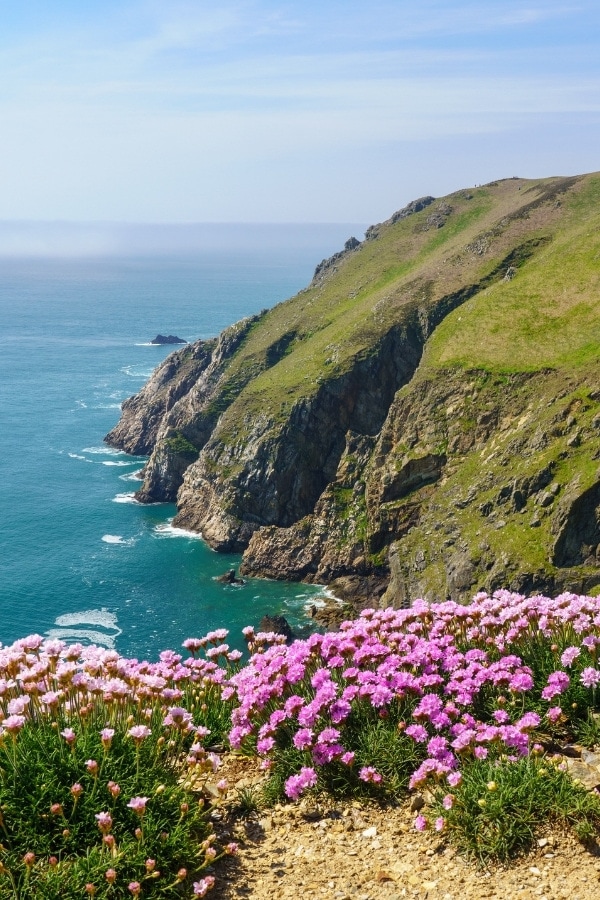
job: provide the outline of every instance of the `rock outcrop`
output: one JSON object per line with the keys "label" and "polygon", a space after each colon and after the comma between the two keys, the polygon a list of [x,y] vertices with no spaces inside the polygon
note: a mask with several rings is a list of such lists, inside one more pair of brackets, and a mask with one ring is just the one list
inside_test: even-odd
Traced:
{"label": "rock outcrop", "polygon": [[138,395],[124,402],[121,420],[106,440],[130,452],[149,455],[139,500],[177,500],[176,524],[201,532],[213,549],[244,552],[242,574],[337,584],[351,602],[409,604],[416,596],[461,599],[480,589],[591,590],[600,584],[600,407],[598,345],[600,339],[599,270],[600,180],[598,175],[530,182],[512,178],[438,200],[428,196],[413,202],[318,266],[312,284],[289,301],[235,325],[213,340],[195,342],[169,356]]}
{"label": "rock outcrop", "polygon": [[159,334],[149,343],[159,345],[183,344],[187,344],[187,341],[175,335],[170,334],[168,335]]}

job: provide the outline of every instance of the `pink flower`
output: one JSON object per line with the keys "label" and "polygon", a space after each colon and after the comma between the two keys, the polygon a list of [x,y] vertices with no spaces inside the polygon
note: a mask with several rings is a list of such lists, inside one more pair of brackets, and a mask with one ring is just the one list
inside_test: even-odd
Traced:
{"label": "pink flower", "polygon": [[564,651],[561,656],[561,664],[566,667],[571,666],[574,661],[579,657],[581,651],[579,647],[571,646]]}
{"label": "pink flower", "polygon": [[63,730],[60,734],[71,747],[74,744],[77,736],[72,728],[68,727]]}
{"label": "pink flower", "polygon": [[444,817],[440,816],[435,819],[435,821],[434,826],[436,831],[439,832],[443,831],[445,826],[445,821]]}
{"label": "pink flower", "polygon": [[194,882],[193,885],[194,896],[203,897],[207,894],[208,891],[213,888],[215,881],[214,876],[207,876],[197,882]]}
{"label": "pink flower", "polygon": [[382,782],[382,777],[373,766],[365,766],[360,769],[359,774],[359,778],[363,781],[369,783],[378,784]]}
{"label": "pink flower", "polygon": [[70,789],[70,792],[76,801],[83,792],[83,786],[79,783],[74,783]]}
{"label": "pink flower", "polygon": [[317,781],[317,774],[313,768],[303,767],[299,774],[292,776],[285,781],[285,793],[291,799],[296,799],[307,789],[316,785]]}
{"label": "pink flower", "polygon": [[94,815],[97,821],[98,827],[102,833],[106,834],[109,832],[113,822],[112,817],[109,812],[101,812]]}
{"label": "pink flower", "polygon": [[557,707],[552,707],[547,710],[546,716],[550,722],[554,724],[561,718],[562,714],[562,710],[560,706],[555,706]]}
{"label": "pink flower", "polygon": [[416,830],[421,832],[425,830],[427,826],[427,822],[426,818],[422,815],[418,815],[414,821],[414,826]]}
{"label": "pink flower", "polygon": [[141,891],[141,886],[139,882],[135,881],[128,884],[128,889],[133,896],[138,896]]}
{"label": "pink flower", "polygon": [[115,733],[114,729],[108,727],[103,729],[100,733],[101,741],[104,749],[107,750],[110,746]]}
{"label": "pink flower", "polygon": [[98,773],[98,762],[92,759],[88,759],[85,764],[88,771],[95,777]]}
{"label": "pink flower", "polygon": [[110,884],[114,884],[117,878],[117,874],[114,868],[109,868],[105,873],[105,877],[106,881]]}
{"label": "pink flower", "polygon": [[149,737],[152,733],[151,729],[144,725],[137,725],[130,728],[127,733],[137,744],[141,743],[145,738]]}
{"label": "pink flower", "polygon": [[129,809],[130,808],[138,815],[142,817],[146,809],[146,805],[149,799],[150,798],[144,797],[135,797],[130,800],[127,805]]}
{"label": "pink flower", "polygon": [[592,667],[587,667],[583,669],[580,677],[581,683],[587,688],[594,687],[600,683],[600,671]]}
{"label": "pink flower", "polygon": [[121,791],[121,787],[112,780],[107,783],[107,788],[113,798],[118,797]]}
{"label": "pink flower", "polygon": [[442,804],[445,810],[449,810],[453,807],[454,798],[452,794],[448,794],[443,797]]}

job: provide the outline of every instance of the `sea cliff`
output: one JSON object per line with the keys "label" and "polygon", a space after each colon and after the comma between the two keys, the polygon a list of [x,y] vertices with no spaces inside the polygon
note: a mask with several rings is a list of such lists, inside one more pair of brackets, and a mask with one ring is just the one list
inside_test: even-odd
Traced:
{"label": "sea cliff", "polygon": [[243,573],[329,583],[354,600],[407,606],[415,597],[465,599],[480,589],[593,591],[600,582],[600,303],[600,175],[534,180],[511,178],[436,199],[424,196],[366,231],[364,242],[351,237],[342,251],[318,265],[312,283],[293,298],[225,330],[218,338],[186,345],[167,358],[138,395],[124,402],[121,419],[106,441],[129,452],[148,454],[139,500],[177,500],[177,525],[201,532],[213,549],[244,552]]}

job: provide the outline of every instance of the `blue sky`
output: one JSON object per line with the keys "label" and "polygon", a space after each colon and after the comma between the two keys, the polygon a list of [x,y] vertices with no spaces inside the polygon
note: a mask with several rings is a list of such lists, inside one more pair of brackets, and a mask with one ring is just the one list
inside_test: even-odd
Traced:
{"label": "blue sky", "polygon": [[439,196],[456,189],[511,175],[534,177],[600,170],[600,3],[595,2],[428,0],[368,0],[281,2],[277,0],[185,1],[175,0],[61,0],[0,0],[0,219],[141,222],[377,222],[424,192]]}

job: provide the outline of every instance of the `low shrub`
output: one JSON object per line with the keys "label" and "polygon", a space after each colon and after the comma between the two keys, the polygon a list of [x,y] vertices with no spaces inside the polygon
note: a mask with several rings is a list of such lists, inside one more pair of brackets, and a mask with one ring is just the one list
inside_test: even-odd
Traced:
{"label": "low shrub", "polygon": [[[230,714],[220,697],[220,685],[229,673],[213,659],[223,654],[229,667],[236,660],[225,646],[211,647],[203,659],[188,658],[166,650],[155,665],[121,658],[116,652],[53,641],[33,635],[0,650],[0,898],[39,898],[45,900],[91,896],[103,898],[204,896],[214,879],[204,871],[221,855],[235,848],[219,849],[199,789],[219,765],[219,758],[204,746],[211,732],[207,723],[223,726]],[[210,634],[207,640],[186,642],[194,653],[211,642]],[[212,643],[217,644],[223,634],[213,634]]]}
{"label": "low shrub", "polygon": [[[528,770],[522,761],[556,741],[583,735],[592,743],[598,730],[594,716],[600,679],[597,658],[600,635],[600,599],[566,594],[553,599],[497,591],[493,596],[478,594],[470,604],[416,602],[409,610],[365,610],[358,619],[342,623],[339,632],[313,636],[288,646],[280,642],[258,641],[250,629],[247,634],[254,655],[224,688],[224,696],[236,700],[230,735],[232,745],[260,755],[272,778],[267,794],[296,798],[306,791],[325,789],[339,793],[364,793],[387,799],[397,797],[406,787],[448,791],[459,787],[467,771],[471,780],[487,766],[500,766],[508,779],[504,797]],[[565,820],[575,824],[582,835],[590,831],[600,809],[599,797],[590,794],[586,806],[576,802]],[[482,838],[479,854],[511,852],[524,841],[527,830],[515,827],[516,840],[496,845]],[[438,829],[467,833],[455,812],[448,820],[440,813],[435,818]],[[561,773],[535,783],[557,789],[569,778]],[[515,792],[513,812],[527,791]],[[521,820],[531,822],[535,815],[526,814],[528,799]],[[420,815],[415,822],[420,828],[426,820]]]}

